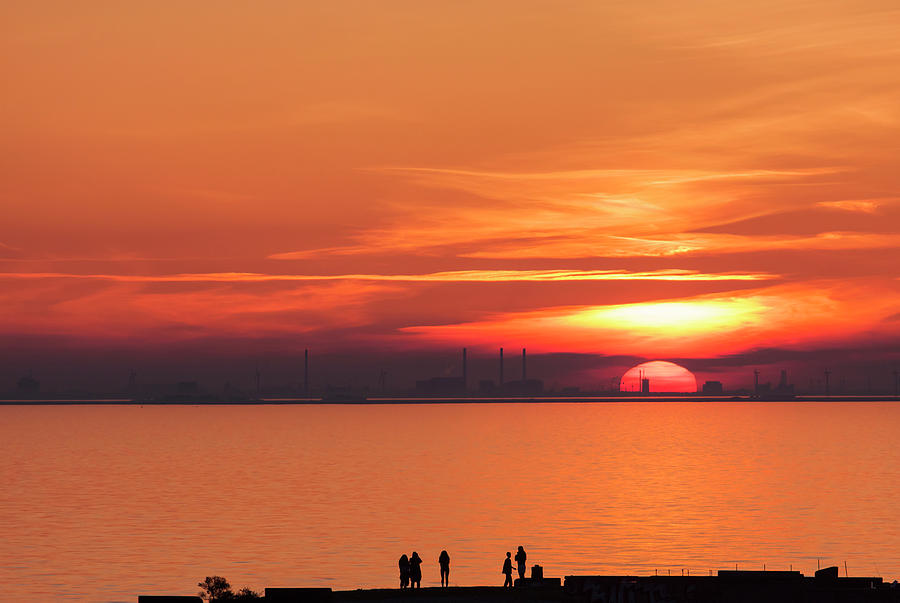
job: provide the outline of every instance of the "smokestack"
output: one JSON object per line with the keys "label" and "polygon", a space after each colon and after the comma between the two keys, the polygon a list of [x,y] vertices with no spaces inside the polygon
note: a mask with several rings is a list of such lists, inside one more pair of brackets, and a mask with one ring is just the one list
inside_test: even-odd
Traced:
{"label": "smokestack", "polygon": [[462,365],[463,379],[463,386],[464,390],[467,390],[467,349],[464,347],[462,351],[462,361],[463,367]]}
{"label": "smokestack", "polygon": [[522,350],[522,377],[523,385],[526,380],[526,350],[524,347]]}
{"label": "smokestack", "polygon": [[308,364],[309,354],[308,349],[304,349],[304,395],[308,397],[309,395],[309,377]]}
{"label": "smokestack", "polygon": [[499,387],[502,391],[504,380],[504,366],[503,349],[504,348],[500,347],[500,362],[499,383]]}

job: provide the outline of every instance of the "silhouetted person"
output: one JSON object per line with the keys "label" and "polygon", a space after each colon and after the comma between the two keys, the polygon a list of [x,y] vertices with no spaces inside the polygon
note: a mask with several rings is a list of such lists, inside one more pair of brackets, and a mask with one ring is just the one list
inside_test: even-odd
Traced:
{"label": "silhouetted person", "polygon": [[439,557],[439,561],[441,578],[441,587],[449,587],[450,557],[446,550],[442,550]]}
{"label": "silhouetted person", "polygon": [[506,552],[506,558],[504,562],[502,572],[505,576],[504,588],[508,587],[512,587],[513,583],[512,578],[512,567],[511,552]]}
{"label": "silhouetted person", "polygon": [[413,588],[421,588],[421,580],[422,576],[421,569],[422,560],[418,555],[418,553],[414,551],[410,560],[410,580]]}
{"label": "silhouetted person", "polygon": [[519,546],[515,558],[517,564],[517,568],[518,574],[520,579],[524,579],[525,575],[526,567],[526,554],[522,546]]}
{"label": "silhouetted person", "polygon": [[400,588],[403,589],[407,588],[409,586],[410,578],[410,563],[409,559],[406,554],[403,554],[399,560],[400,584]]}

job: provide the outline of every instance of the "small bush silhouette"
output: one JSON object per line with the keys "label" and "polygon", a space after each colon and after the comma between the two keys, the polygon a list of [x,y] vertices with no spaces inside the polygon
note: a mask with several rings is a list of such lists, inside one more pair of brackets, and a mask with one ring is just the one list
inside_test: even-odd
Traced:
{"label": "small bush silhouette", "polygon": [[247,587],[243,587],[234,596],[232,600],[235,601],[247,601],[256,600],[261,598],[261,594]]}
{"label": "small bush silhouette", "polygon": [[215,603],[221,601],[226,601],[233,598],[234,594],[231,590],[231,586],[225,578],[220,576],[207,576],[203,582],[197,583],[201,590],[199,595],[203,598],[211,603]]}
{"label": "small bush silhouette", "polygon": [[231,586],[225,578],[220,576],[207,576],[203,582],[197,584],[202,589],[199,594],[204,599],[212,603],[231,602],[250,601],[260,599],[261,595],[247,587],[242,588],[236,594],[231,590]]}

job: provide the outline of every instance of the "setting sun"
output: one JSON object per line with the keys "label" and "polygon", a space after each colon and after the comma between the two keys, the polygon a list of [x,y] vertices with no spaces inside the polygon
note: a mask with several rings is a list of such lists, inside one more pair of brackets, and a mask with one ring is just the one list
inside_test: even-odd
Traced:
{"label": "setting sun", "polygon": [[665,393],[688,393],[697,391],[697,384],[695,376],[687,369],[677,364],[666,361],[652,361],[640,364],[628,370],[621,379],[620,388],[622,392]]}

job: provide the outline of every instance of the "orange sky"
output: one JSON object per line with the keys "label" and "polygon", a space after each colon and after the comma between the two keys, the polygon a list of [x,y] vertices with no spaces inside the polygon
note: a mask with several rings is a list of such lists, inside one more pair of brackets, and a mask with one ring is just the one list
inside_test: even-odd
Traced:
{"label": "orange sky", "polygon": [[570,352],[650,358],[714,358],[772,348],[797,351],[891,347],[900,337],[900,10],[894,1],[846,1],[446,2],[272,2],[6,2],[0,10],[2,76],[0,171],[0,337],[34,343],[61,339],[124,347],[190,341],[284,341],[338,351],[363,344],[395,349],[521,346],[543,353]]}

